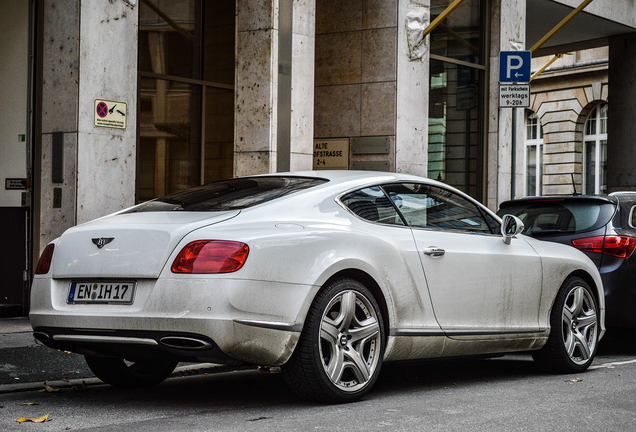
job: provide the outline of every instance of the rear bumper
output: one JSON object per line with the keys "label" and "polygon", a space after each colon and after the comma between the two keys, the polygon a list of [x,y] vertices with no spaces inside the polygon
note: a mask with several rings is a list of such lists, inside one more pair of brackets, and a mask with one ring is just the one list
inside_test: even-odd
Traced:
{"label": "rear bumper", "polygon": [[633,257],[626,260],[620,259],[620,265],[610,266],[602,266],[600,270],[605,292],[606,314],[606,324],[610,327],[636,327],[636,261]]}
{"label": "rear bumper", "polygon": [[284,364],[292,354],[298,340],[306,313],[317,287],[233,279],[215,279],[186,277],[151,280],[138,280],[134,303],[130,305],[80,304],[66,304],[71,279],[36,278],[33,283],[30,319],[37,338],[50,347],[91,355],[142,356],[146,357],[161,356],[186,361],[208,361],[223,364],[245,363],[276,366]]}

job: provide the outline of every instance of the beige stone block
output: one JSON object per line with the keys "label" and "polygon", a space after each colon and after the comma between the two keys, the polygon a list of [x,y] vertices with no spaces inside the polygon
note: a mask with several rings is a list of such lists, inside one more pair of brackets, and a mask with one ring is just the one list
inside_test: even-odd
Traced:
{"label": "beige stone block", "polygon": [[270,151],[274,138],[274,126],[276,114],[277,93],[272,90],[276,88],[278,74],[273,69],[272,47],[277,45],[277,32],[270,30],[238,33],[237,50],[236,105],[236,128],[235,139],[237,151]]}
{"label": "beige stone block", "polygon": [[[545,185],[544,183],[543,190],[543,195],[552,196],[568,196],[573,194],[574,188],[570,181],[570,184],[556,185]],[[581,193],[580,192],[581,187],[580,184],[577,184],[576,187],[577,192]]]}
{"label": "beige stone block", "polygon": [[559,153],[557,154],[544,154],[543,159],[545,165],[552,164],[575,163],[582,163],[582,155],[578,153]]}
{"label": "beige stone block", "polygon": [[279,27],[276,24],[278,16],[278,2],[273,0],[236,0],[237,19],[236,22],[237,28],[237,32],[256,30],[265,30]]}
{"label": "beige stone block", "polygon": [[397,27],[398,7],[398,1],[394,0],[365,0],[363,4],[363,29],[373,29],[391,27]]}
{"label": "beige stone block", "polygon": [[397,28],[384,28],[386,29],[369,30],[362,32],[362,39],[361,68],[362,73],[361,78],[362,82],[396,81],[396,70]]}
{"label": "beige stone block", "polygon": [[63,5],[48,1],[44,3],[43,19],[42,54],[42,133],[78,131],[79,68],[79,34],[80,28],[79,1],[68,1]]}
{"label": "beige stone block", "polygon": [[307,171],[313,169],[313,154],[297,153],[292,152],[290,158],[290,171]]}
{"label": "beige stone block", "polygon": [[575,173],[581,173],[582,169],[582,164],[576,163],[570,163],[568,164],[554,164],[544,165],[544,174],[549,175],[559,175]]}
{"label": "beige stone block", "polygon": [[554,112],[570,110],[580,113],[582,109],[581,103],[576,99],[570,99],[566,100],[557,100],[559,101],[549,100],[542,104],[537,114],[542,119],[544,115],[549,112]]}
{"label": "beige stone block", "polygon": [[544,151],[543,149],[544,154],[560,153],[573,152],[582,152],[582,143],[578,142],[565,142],[567,143],[548,144],[544,144]]}
{"label": "beige stone block", "polygon": [[569,131],[550,133],[544,133],[544,143],[554,144],[566,142],[570,142],[582,139],[582,134],[580,132],[574,131]]}
{"label": "beige stone block", "polygon": [[256,152],[236,152],[234,157],[235,177],[268,173],[275,172],[276,166],[276,152]]}
{"label": "beige stone block", "polygon": [[318,0],[293,0],[293,33],[314,38],[315,34],[315,16],[316,4]]}
{"label": "beige stone block", "polygon": [[316,34],[320,34],[336,32],[351,31],[362,30],[362,25],[363,7],[362,9],[363,0],[316,0]]}
{"label": "beige stone block", "polygon": [[360,135],[364,136],[385,135],[395,135],[396,84],[392,82],[385,83],[363,84],[361,87],[361,120]]}
{"label": "beige stone block", "polygon": [[564,110],[566,111],[547,112],[540,118],[541,124],[545,126],[551,123],[568,122],[576,123],[579,119],[579,112],[572,110]]}
{"label": "beige stone block", "polygon": [[331,86],[315,87],[314,136],[319,138],[360,136],[361,96],[361,85],[345,85],[341,86]]}
{"label": "beige stone block", "polygon": [[346,32],[344,33],[337,33],[317,35],[316,40],[315,86],[325,85],[348,84],[361,83],[361,62],[362,40],[362,32]]}

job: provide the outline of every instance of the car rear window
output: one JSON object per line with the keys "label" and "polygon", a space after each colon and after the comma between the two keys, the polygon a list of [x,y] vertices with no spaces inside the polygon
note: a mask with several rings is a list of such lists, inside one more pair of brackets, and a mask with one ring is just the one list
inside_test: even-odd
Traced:
{"label": "car rear window", "polygon": [[172,194],[137,206],[125,213],[172,211],[223,211],[244,209],[276,199],[326,182],[327,179],[299,177],[252,177],[250,178],[238,178],[215,182]]}
{"label": "car rear window", "polygon": [[524,224],[524,234],[535,236],[566,233],[575,233],[594,230],[606,225],[612,217],[615,211],[615,205],[609,202],[590,200],[584,200],[570,201],[565,200],[561,201],[523,201],[508,203],[502,206],[498,213],[499,217],[508,214],[516,215]]}

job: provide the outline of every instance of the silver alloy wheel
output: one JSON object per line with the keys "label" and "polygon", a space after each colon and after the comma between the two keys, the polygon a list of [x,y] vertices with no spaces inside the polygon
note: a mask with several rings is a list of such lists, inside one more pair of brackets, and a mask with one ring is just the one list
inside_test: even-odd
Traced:
{"label": "silver alloy wheel", "polygon": [[565,300],[562,317],[562,328],[565,350],[571,360],[578,365],[582,365],[586,363],[595,351],[597,341],[598,323],[597,313],[594,300],[590,292],[581,286],[575,286],[568,293]]}
{"label": "silver alloy wheel", "polygon": [[370,301],[362,293],[352,290],[339,292],[329,303],[321,319],[320,328],[320,352],[323,366],[326,374],[333,384],[342,391],[349,392],[355,392],[365,385],[371,378],[380,361],[381,336],[378,317]]}

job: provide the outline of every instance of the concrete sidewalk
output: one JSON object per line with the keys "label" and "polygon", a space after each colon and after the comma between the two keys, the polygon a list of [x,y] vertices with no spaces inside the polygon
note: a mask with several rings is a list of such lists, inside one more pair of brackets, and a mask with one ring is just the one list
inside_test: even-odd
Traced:
{"label": "concrete sidewalk", "polygon": [[28,317],[23,317],[21,318],[4,318],[0,319],[0,349],[15,348],[31,346],[38,344],[32,336],[32,328]]}

